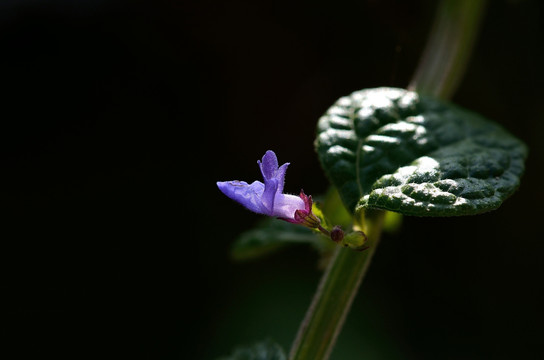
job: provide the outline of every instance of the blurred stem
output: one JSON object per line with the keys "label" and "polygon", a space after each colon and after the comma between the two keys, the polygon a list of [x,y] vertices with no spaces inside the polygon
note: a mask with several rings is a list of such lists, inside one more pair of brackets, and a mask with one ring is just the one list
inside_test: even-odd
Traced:
{"label": "blurred stem", "polygon": [[[359,286],[366,273],[380,239],[384,215],[383,211],[371,211],[365,217],[362,230],[367,234],[369,249],[359,252],[339,247],[322,278],[311,305],[300,327],[289,356],[290,360],[328,360]],[[437,11],[434,24],[422,57],[409,89],[446,99],[450,98],[457,88],[463,75],[475,41],[477,32],[487,0],[442,0]]]}
{"label": "blurred stem", "polygon": [[311,305],[300,328],[290,353],[290,360],[315,360],[328,359],[361,282],[368,269],[370,263],[379,241],[384,215],[383,211],[373,211],[363,220],[362,229],[366,234],[368,249],[362,252],[358,252],[347,248],[338,247],[322,278]]}
{"label": "blurred stem", "polygon": [[425,49],[414,77],[408,88],[423,93],[446,99],[450,98],[458,87],[466,68],[477,34],[485,8],[487,0],[442,0],[438,7],[433,26]]}

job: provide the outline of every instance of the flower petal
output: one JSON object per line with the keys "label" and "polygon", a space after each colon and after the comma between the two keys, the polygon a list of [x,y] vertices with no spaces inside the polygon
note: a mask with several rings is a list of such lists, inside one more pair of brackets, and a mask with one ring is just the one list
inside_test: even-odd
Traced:
{"label": "flower petal", "polygon": [[259,214],[270,215],[270,210],[263,204],[262,197],[265,189],[265,185],[258,181],[254,181],[251,185],[243,181],[226,181],[224,182],[217,182],[218,188],[228,197],[238,202],[250,210]]}
{"label": "flower petal", "polygon": [[277,194],[275,199],[274,206],[274,210],[272,215],[278,217],[288,219],[294,219],[295,213],[298,210],[304,210],[305,206],[304,202],[300,197],[292,195],[284,194]]}
{"label": "flower petal", "polygon": [[259,166],[261,170],[264,180],[270,179],[275,177],[278,169],[278,163],[276,155],[272,150],[268,150],[263,157],[262,161],[258,161]]}
{"label": "flower petal", "polygon": [[277,179],[278,186],[277,187],[277,192],[282,193],[283,191],[285,174],[289,163],[284,164],[278,168],[278,161],[276,155],[273,151],[269,150],[265,154],[262,159],[262,161],[258,161],[258,163],[266,185],[267,180],[273,179]]}
{"label": "flower petal", "polygon": [[283,191],[285,175],[287,168],[289,165],[289,163],[284,163],[277,171],[275,177],[278,181],[278,187],[277,192],[279,193],[283,193]]}
{"label": "flower petal", "polygon": [[261,200],[263,204],[266,209],[266,214],[273,217],[276,196],[278,195],[278,187],[279,185],[277,179],[274,178],[268,179],[265,178],[264,189],[263,194],[262,192]]}

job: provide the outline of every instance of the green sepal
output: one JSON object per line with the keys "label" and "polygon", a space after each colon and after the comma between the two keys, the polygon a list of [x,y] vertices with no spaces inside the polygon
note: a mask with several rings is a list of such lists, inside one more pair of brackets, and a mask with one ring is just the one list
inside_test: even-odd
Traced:
{"label": "green sepal", "polygon": [[[320,204],[316,202],[313,202],[312,207],[312,211],[313,215],[319,219],[320,223],[321,226],[326,229],[330,229],[331,227],[328,221],[323,212]],[[312,229],[317,233],[319,233],[319,230],[315,229]]]}

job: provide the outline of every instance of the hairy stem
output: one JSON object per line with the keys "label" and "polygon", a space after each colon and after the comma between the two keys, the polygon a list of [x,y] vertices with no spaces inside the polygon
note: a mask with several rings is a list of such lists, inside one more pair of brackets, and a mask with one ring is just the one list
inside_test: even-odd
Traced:
{"label": "hairy stem", "polygon": [[375,211],[364,219],[362,229],[368,237],[367,244],[369,248],[363,252],[359,252],[345,248],[338,248],[323,277],[309,309],[299,331],[290,353],[290,360],[319,360],[328,358],[362,280],[368,268],[373,255],[379,242],[384,213]]}
{"label": "hairy stem", "polygon": [[457,88],[464,73],[472,50],[485,8],[486,0],[443,0],[438,7],[433,27],[430,33],[427,44],[414,77],[409,85],[409,89],[447,99],[451,97]]}

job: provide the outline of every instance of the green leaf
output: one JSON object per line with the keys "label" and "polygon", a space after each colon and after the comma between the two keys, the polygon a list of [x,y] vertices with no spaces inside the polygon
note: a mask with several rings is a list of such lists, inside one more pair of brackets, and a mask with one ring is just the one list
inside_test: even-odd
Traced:
{"label": "green leaf", "polygon": [[339,99],[319,121],[316,147],[322,166],[333,184],[337,188],[344,203],[352,212],[364,208],[376,208],[399,212],[406,215],[429,216],[447,216],[477,214],[495,209],[517,189],[528,151],[525,145],[498,125],[472,112],[442,101],[402,89],[388,88],[379,88],[358,91]]}
{"label": "green leaf", "polygon": [[266,340],[266,341],[255,344],[250,347],[241,347],[235,350],[231,356],[218,359],[219,360],[287,360],[284,352],[280,346],[270,340]]}
{"label": "green leaf", "polygon": [[278,219],[270,218],[266,218],[258,223],[257,227],[241,234],[234,243],[231,250],[231,255],[234,260],[246,260],[255,258],[272,253],[289,244],[301,244],[299,243],[311,244],[315,246],[320,246],[321,239],[310,229],[303,226],[292,224]]}

